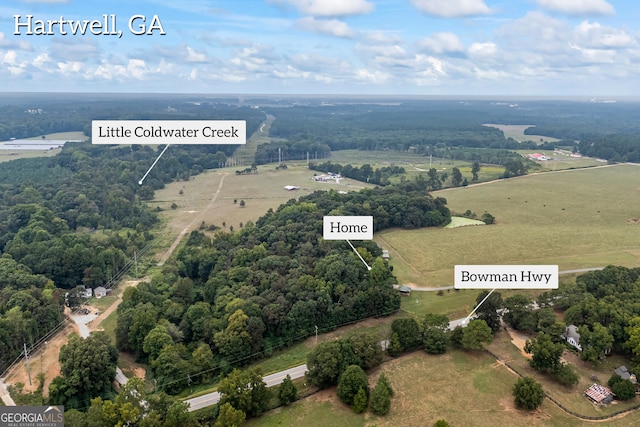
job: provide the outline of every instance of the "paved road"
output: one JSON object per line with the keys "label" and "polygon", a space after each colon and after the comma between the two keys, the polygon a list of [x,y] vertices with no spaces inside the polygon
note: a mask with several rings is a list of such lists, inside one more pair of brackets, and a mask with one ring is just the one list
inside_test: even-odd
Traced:
{"label": "paved road", "polygon": [[[303,377],[307,370],[307,365],[304,364],[266,376],[263,379],[267,386],[268,387],[272,387],[280,384],[288,374],[293,379],[295,379]],[[216,391],[197,397],[185,400],[185,403],[189,404],[189,411],[193,411],[217,404],[220,399],[220,393]],[[464,323],[465,318],[450,321],[449,326],[451,330],[458,326],[465,326]],[[385,350],[389,340],[384,340],[379,343]]]}
{"label": "paved road", "polygon": [[[263,379],[267,386],[268,387],[279,385],[288,374],[293,379],[300,378],[304,376],[307,369],[306,363],[280,372],[265,376]],[[186,400],[184,401],[189,404],[189,411],[193,411],[217,404],[220,399],[220,394],[216,391],[205,395]]]}
{"label": "paved road", "polygon": [[0,378],[0,400],[2,400],[6,406],[16,406],[15,402],[13,400],[10,395],[4,382],[4,378]]}
{"label": "paved road", "polygon": [[[426,287],[410,286],[411,290],[414,291],[434,292],[441,291],[450,290],[454,289],[454,286],[436,287]],[[586,272],[603,270],[605,267],[595,267],[591,268],[587,268],[571,270],[559,271],[559,275],[580,273],[584,273]]]}

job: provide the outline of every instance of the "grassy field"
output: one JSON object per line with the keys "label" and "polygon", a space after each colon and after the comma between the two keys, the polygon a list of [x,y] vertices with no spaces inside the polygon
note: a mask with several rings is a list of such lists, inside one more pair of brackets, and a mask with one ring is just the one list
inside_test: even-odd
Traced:
{"label": "grassy field", "polygon": [[558,264],[561,271],[573,269],[611,265],[640,266],[640,245],[637,239],[638,224],[636,220],[640,215],[640,169],[634,165],[613,166],[533,175],[462,188],[439,191],[435,195],[446,198],[450,209],[459,213],[469,209],[481,216],[486,210],[496,217],[496,224],[488,226],[410,230],[387,230],[376,235],[375,240],[384,248],[389,249],[394,272],[401,283],[414,283],[420,286],[445,286],[453,283],[453,266],[457,264]]}
{"label": "grassy field", "polygon": [[560,140],[556,138],[538,135],[526,135],[524,132],[525,130],[534,125],[513,125],[491,124],[486,124],[483,126],[493,127],[502,130],[504,134],[505,138],[511,138],[515,140],[520,142],[524,141],[545,142],[555,142]]}
{"label": "grassy field", "polygon": [[[518,377],[486,353],[454,351],[441,356],[432,356],[419,351],[387,362],[369,375],[371,385],[375,384],[378,374],[384,372],[395,390],[390,413],[384,417],[377,417],[368,412],[359,416],[337,400],[334,388],[323,391],[295,403],[290,408],[274,410],[257,419],[248,422],[247,426],[287,426],[291,425],[320,426],[431,426],[437,419],[445,419],[453,426],[517,426],[521,425],[544,426],[582,426],[587,424],[564,413],[549,401],[545,401],[540,409],[533,411],[521,411],[514,407],[511,389]],[[598,424],[622,426],[635,425],[637,417],[628,416],[613,422]]]}
{"label": "grassy field", "polygon": [[[229,230],[232,225],[235,230],[249,221],[255,221],[266,213],[271,208],[275,209],[281,204],[293,198],[297,198],[317,190],[337,189],[347,191],[363,189],[367,184],[348,179],[341,180],[339,184],[317,182],[310,179],[314,172],[301,165],[292,165],[286,170],[275,170],[274,164],[258,167],[258,173],[247,175],[235,175],[235,168],[230,168],[208,171],[187,181],[173,183],[156,192],[155,199],[148,204],[153,207],[157,206],[164,210],[161,214],[164,229],[162,239],[171,240],[192,223],[195,229],[203,220],[207,224],[213,224]],[[299,190],[290,191],[284,190],[285,185],[300,186]],[[245,207],[240,207],[240,200],[245,200]],[[171,209],[172,202],[177,204],[177,209]],[[219,188],[219,192],[213,204],[212,201]]]}
{"label": "grassy field", "polygon": [[[52,157],[61,152],[61,148],[46,150],[0,150],[0,163],[21,158],[45,157]],[[58,140],[75,140],[86,139],[88,138],[81,130],[76,132],[68,132],[54,133],[45,135],[45,139]],[[43,139],[40,135],[25,139],[38,140]]]}

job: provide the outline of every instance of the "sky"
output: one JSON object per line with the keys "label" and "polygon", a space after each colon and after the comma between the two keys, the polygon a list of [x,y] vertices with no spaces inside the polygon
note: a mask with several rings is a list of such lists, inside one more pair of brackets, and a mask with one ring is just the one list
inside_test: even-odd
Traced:
{"label": "sky", "polygon": [[[3,0],[0,7],[0,92],[139,92],[143,93],[433,95],[470,96],[640,96],[640,8],[636,0],[129,0]],[[94,21],[94,34],[87,32],[72,34],[70,22]],[[49,32],[48,21],[68,21],[63,25],[53,23]]]}

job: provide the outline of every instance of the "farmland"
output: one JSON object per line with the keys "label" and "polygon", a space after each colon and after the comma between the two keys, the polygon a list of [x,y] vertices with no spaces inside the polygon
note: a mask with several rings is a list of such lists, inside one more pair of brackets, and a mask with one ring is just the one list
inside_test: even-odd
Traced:
{"label": "farmland", "polygon": [[462,227],[450,229],[393,230],[383,232],[376,236],[380,245],[390,250],[395,273],[400,282],[432,287],[450,285],[454,279],[452,273],[454,264],[558,264],[561,271],[615,264],[629,266],[640,265],[640,250],[636,236],[637,219],[640,214],[640,175],[636,165],[619,165],[615,166],[533,175],[474,186],[438,191],[435,195],[446,198],[452,212],[463,212],[469,209],[481,216],[486,210],[496,217],[496,225],[477,227]]}

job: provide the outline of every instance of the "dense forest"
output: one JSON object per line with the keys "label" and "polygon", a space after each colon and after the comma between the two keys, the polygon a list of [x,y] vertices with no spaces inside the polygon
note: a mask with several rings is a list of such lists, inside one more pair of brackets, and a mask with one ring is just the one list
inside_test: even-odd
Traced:
{"label": "dense forest", "polygon": [[270,355],[273,351],[292,344],[314,333],[316,325],[321,332],[369,317],[389,315],[399,309],[399,297],[391,285],[396,282],[390,268],[382,258],[380,248],[373,242],[354,242],[359,253],[371,268],[367,268],[345,242],[326,241],[322,239],[322,220],[325,215],[373,215],[376,230],[399,226],[409,228],[444,225],[451,217],[444,199],[430,197],[414,183],[392,188],[386,187],[341,194],[336,191],[318,192],[287,203],[269,212],[254,224],[246,224],[241,231],[233,233],[220,232],[212,238],[194,230],[172,265],[168,265],[150,282],[126,290],[123,302],[118,308],[117,343],[119,349],[133,353],[139,361],[149,362],[159,388],[168,392],[178,392],[190,381],[207,382],[215,375],[228,372],[232,366],[241,365],[252,359]]}
{"label": "dense forest", "polygon": [[[153,238],[152,229],[157,221],[156,214],[144,205],[144,201],[152,199],[155,190],[176,179],[186,179],[207,169],[222,167],[236,146],[174,146],[169,149],[141,186],[137,183],[164,147],[136,146],[96,146],[86,143],[66,143],[57,156],[14,160],[0,166],[0,266],[0,321],[2,338],[0,342],[0,372],[21,353],[24,342],[30,347],[61,321],[65,291],[82,284],[92,288],[103,285],[119,272],[136,252],[145,247]],[[254,132],[259,126],[261,114],[252,109],[220,106],[213,113],[204,111],[214,109],[186,104],[195,117],[247,117],[247,132]],[[136,102],[128,103],[118,111],[115,104],[100,107],[103,114],[113,113],[109,118],[129,117],[129,111],[136,111]],[[90,119],[80,113],[76,116],[65,106],[60,114],[81,120],[90,128]],[[42,107],[47,111],[57,112],[55,102]],[[44,114],[26,113],[30,121],[34,116],[42,121]],[[23,107],[5,106],[0,108],[25,112]],[[93,111],[92,107],[75,106],[81,110]],[[19,123],[4,119],[7,127]]]}

